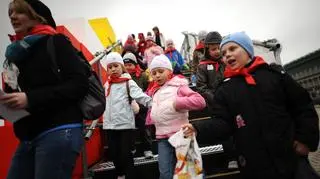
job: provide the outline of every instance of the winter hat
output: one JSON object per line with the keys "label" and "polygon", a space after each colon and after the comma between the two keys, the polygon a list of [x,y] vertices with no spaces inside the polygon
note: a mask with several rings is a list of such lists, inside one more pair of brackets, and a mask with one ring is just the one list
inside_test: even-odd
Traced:
{"label": "winter hat", "polygon": [[147,42],[149,40],[154,41],[153,37],[151,36],[147,36],[146,39]]}
{"label": "winter hat", "polygon": [[53,18],[50,10],[45,4],[38,0],[25,0],[25,2],[27,2],[38,15],[44,18],[47,22],[47,24],[55,29],[56,28],[56,24]]}
{"label": "winter hat", "polygon": [[151,71],[156,68],[165,68],[169,70],[173,71],[171,63],[167,56],[166,56],[162,54],[161,55],[155,56],[151,62],[149,66],[150,71]]}
{"label": "winter hat", "polygon": [[211,31],[213,32],[209,32],[206,37],[205,40],[205,42],[203,43],[208,44],[220,44],[222,40],[222,36],[216,31]]}
{"label": "winter hat", "polygon": [[168,39],[167,41],[166,39],[166,46],[168,46],[168,44],[174,44],[172,39]]}
{"label": "winter hat", "polygon": [[230,42],[234,42],[241,46],[244,50],[245,49],[248,54],[249,54],[250,58],[253,58],[254,56],[254,52],[253,43],[249,36],[244,32],[235,32],[237,33],[230,34],[223,38],[222,43],[221,41],[220,48],[222,48],[226,43]]}
{"label": "winter hat", "polygon": [[199,30],[198,37],[199,41],[204,40],[205,40],[206,37],[208,33],[206,32],[208,31],[202,30],[200,32]]}
{"label": "winter hat", "polygon": [[123,57],[124,64],[125,63],[130,63],[137,64],[137,60],[134,54],[132,53],[126,53]]}
{"label": "winter hat", "polygon": [[106,71],[109,68],[107,68],[109,64],[114,63],[119,63],[123,65],[124,65],[123,59],[119,53],[115,52],[112,52],[110,53],[100,61],[100,63]]}

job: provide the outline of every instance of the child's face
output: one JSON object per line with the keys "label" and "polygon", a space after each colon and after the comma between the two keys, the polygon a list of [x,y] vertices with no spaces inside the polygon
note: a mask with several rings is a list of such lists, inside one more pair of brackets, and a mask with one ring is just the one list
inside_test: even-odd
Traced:
{"label": "child's face", "polygon": [[151,40],[147,40],[146,43],[147,46],[152,46],[153,45],[153,41]]}
{"label": "child's face", "polygon": [[116,77],[120,77],[123,72],[122,65],[119,63],[113,63],[109,64],[107,68],[108,68],[107,73],[108,71],[108,74]]}
{"label": "child's face", "polygon": [[134,70],[135,69],[135,65],[132,63],[125,63],[124,65],[127,70],[129,71],[130,70]]}
{"label": "child's face", "polygon": [[218,59],[220,56],[220,48],[219,44],[209,44],[208,47],[209,55],[214,59]]}
{"label": "child's face", "polygon": [[249,57],[248,53],[239,45],[233,42],[228,42],[230,43],[225,44],[222,48],[223,61],[227,66],[233,70],[238,69],[243,67],[248,63],[250,58]]}
{"label": "child's face", "polygon": [[167,48],[174,48],[175,47],[173,43],[171,42],[167,44]]}
{"label": "child's face", "polygon": [[159,85],[163,85],[169,78],[169,77],[172,73],[171,71],[165,68],[156,68],[151,71],[151,76],[155,82]]}

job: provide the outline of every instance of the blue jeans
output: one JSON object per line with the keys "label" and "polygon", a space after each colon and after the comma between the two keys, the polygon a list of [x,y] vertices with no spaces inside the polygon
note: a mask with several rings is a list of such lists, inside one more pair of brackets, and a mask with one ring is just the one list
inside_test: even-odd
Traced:
{"label": "blue jeans", "polygon": [[51,132],[48,133],[31,141],[25,142],[20,142],[16,151],[13,157],[7,179],[71,179],[73,170],[78,156],[83,145],[82,128],[63,129]]}
{"label": "blue jeans", "polygon": [[159,179],[171,179],[173,178],[176,162],[177,161],[176,158],[175,149],[168,141],[168,139],[160,139],[158,142],[158,162],[160,175]]}

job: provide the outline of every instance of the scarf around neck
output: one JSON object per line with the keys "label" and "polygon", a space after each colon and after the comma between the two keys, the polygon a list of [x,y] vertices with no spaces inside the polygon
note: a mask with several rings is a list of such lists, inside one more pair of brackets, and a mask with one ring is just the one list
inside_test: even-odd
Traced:
{"label": "scarf around neck", "polygon": [[256,56],[253,60],[253,62],[247,67],[243,67],[239,69],[233,70],[227,66],[224,72],[225,79],[226,78],[231,78],[237,76],[243,76],[248,84],[252,85],[256,85],[256,83],[254,79],[251,74],[254,71],[259,67],[263,65],[267,64],[263,59],[262,57]]}
{"label": "scarf around neck", "polygon": [[13,35],[9,35],[9,37],[12,42],[9,46],[8,44],[5,54],[5,56],[8,61],[8,63],[13,63],[21,61],[25,59],[29,52],[31,47],[37,42],[44,37],[48,35],[54,35],[58,33],[50,26],[48,25],[37,25],[34,27],[25,35],[24,36],[20,34]]}
{"label": "scarf around neck", "polygon": [[132,78],[126,77],[122,77],[124,76],[117,77],[113,75],[111,75],[107,81],[108,83],[108,87],[106,97],[109,96],[111,89],[112,84],[117,83],[121,83],[127,81],[128,81]]}
{"label": "scarf around neck", "polygon": [[216,71],[217,72],[218,72],[220,65],[220,63],[216,61],[210,60],[203,60],[199,62],[199,65],[204,65],[202,64],[207,65],[213,65]]}

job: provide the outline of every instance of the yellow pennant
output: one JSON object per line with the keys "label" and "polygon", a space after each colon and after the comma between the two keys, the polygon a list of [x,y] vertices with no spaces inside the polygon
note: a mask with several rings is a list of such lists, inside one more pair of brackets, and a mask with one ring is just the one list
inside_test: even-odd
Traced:
{"label": "yellow pennant", "polygon": [[107,18],[98,18],[96,19],[90,19],[89,22],[90,25],[99,39],[101,43],[105,48],[111,45],[116,42],[116,36],[111,25],[110,24]]}

